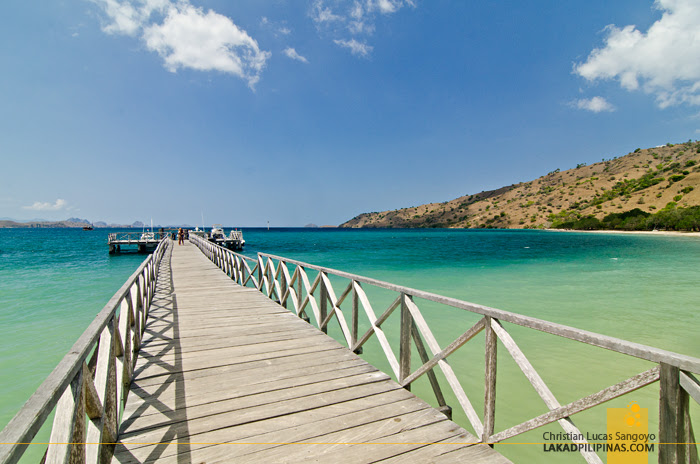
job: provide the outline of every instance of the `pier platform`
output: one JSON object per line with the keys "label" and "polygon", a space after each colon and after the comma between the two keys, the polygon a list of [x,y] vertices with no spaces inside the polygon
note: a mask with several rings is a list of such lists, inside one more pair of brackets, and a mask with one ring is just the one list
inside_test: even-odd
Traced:
{"label": "pier platform", "polygon": [[114,254],[129,250],[141,253],[148,253],[154,251],[164,236],[170,236],[172,233],[148,232],[122,232],[120,233],[109,233],[108,238],[109,253]]}
{"label": "pier platform", "polygon": [[384,462],[479,463],[506,463],[511,462],[456,424],[328,336],[252,288],[240,287],[191,244],[172,245],[161,261],[157,285],[123,415],[112,463],[244,462],[248,463],[311,462],[356,463]]}

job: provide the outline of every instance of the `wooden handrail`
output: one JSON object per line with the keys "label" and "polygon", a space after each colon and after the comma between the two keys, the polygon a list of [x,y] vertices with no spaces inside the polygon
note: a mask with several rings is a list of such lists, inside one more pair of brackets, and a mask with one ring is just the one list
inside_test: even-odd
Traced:
{"label": "wooden handrail", "polygon": [[664,362],[682,369],[694,372],[700,372],[700,359],[588,331],[560,324],[468,302],[461,300],[387,282],[321,266],[317,266],[299,261],[265,253],[258,253],[264,257],[279,260],[306,268],[367,284],[399,293],[461,309],[525,327],[548,333],[573,340],[653,362]]}
{"label": "wooden handrail", "polygon": [[[15,416],[0,433],[0,464],[17,463],[52,411],[56,409],[49,448],[46,457],[47,462],[67,462],[73,445],[79,447],[78,454],[87,458],[89,462],[96,462],[100,455],[101,443],[114,441],[118,427],[119,404],[123,405],[128,388],[123,387],[122,380],[130,377],[136,357],[130,358],[138,349],[144,325],[155,289],[158,266],[171,241],[166,238],[160,242],[153,254],[149,255],[102,309],[66,355]],[[111,377],[117,379],[114,385],[108,381],[119,361],[123,367],[123,371]],[[77,424],[88,431],[88,437],[76,437]],[[90,435],[99,437],[95,445],[84,447],[90,440]],[[108,399],[114,391],[119,394],[116,405]],[[91,419],[88,427],[84,427],[86,413]],[[103,440],[105,431],[112,440]]]}

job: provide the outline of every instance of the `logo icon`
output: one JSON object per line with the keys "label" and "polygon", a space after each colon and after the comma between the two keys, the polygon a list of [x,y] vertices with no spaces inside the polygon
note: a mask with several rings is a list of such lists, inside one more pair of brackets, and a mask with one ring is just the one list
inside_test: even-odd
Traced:
{"label": "logo icon", "polygon": [[627,406],[628,413],[626,414],[625,421],[626,425],[630,427],[642,427],[641,418],[641,408],[635,401],[631,401]]}
{"label": "logo icon", "polygon": [[607,408],[607,431],[608,435],[607,448],[607,464],[629,464],[648,463],[648,450],[653,450],[652,440],[648,430],[648,408],[643,408],[635,401],[631,401],[625,408]]}

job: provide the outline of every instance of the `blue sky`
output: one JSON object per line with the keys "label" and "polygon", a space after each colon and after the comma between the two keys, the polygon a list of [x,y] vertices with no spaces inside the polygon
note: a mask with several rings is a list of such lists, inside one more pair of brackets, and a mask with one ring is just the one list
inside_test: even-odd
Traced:
{"label": "blue sky", "polygon": [[700,138],[700,4],[699,0],[557,2],[553,1],[474,2],[439,0],[70,0],[43,2],[41,8],[22,0],[5,0],[0,17],[0,96],[0,217],[62,219],[73,216],[110,222],[202,223],[242,226],[292,226],[338,224],[358,214],[435,202],[532,179],[551,171],[622,155],[635,149]]}

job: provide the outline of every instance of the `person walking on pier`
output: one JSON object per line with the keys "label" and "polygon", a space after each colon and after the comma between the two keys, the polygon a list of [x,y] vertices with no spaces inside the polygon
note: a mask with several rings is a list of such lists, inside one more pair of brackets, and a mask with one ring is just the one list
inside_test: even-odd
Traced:
{"label": "person walking on pier", "polygon": [[179,245],[183,245],[184,243],[184,232],[182,228],[179,228],[178,235],[178,243]]}

